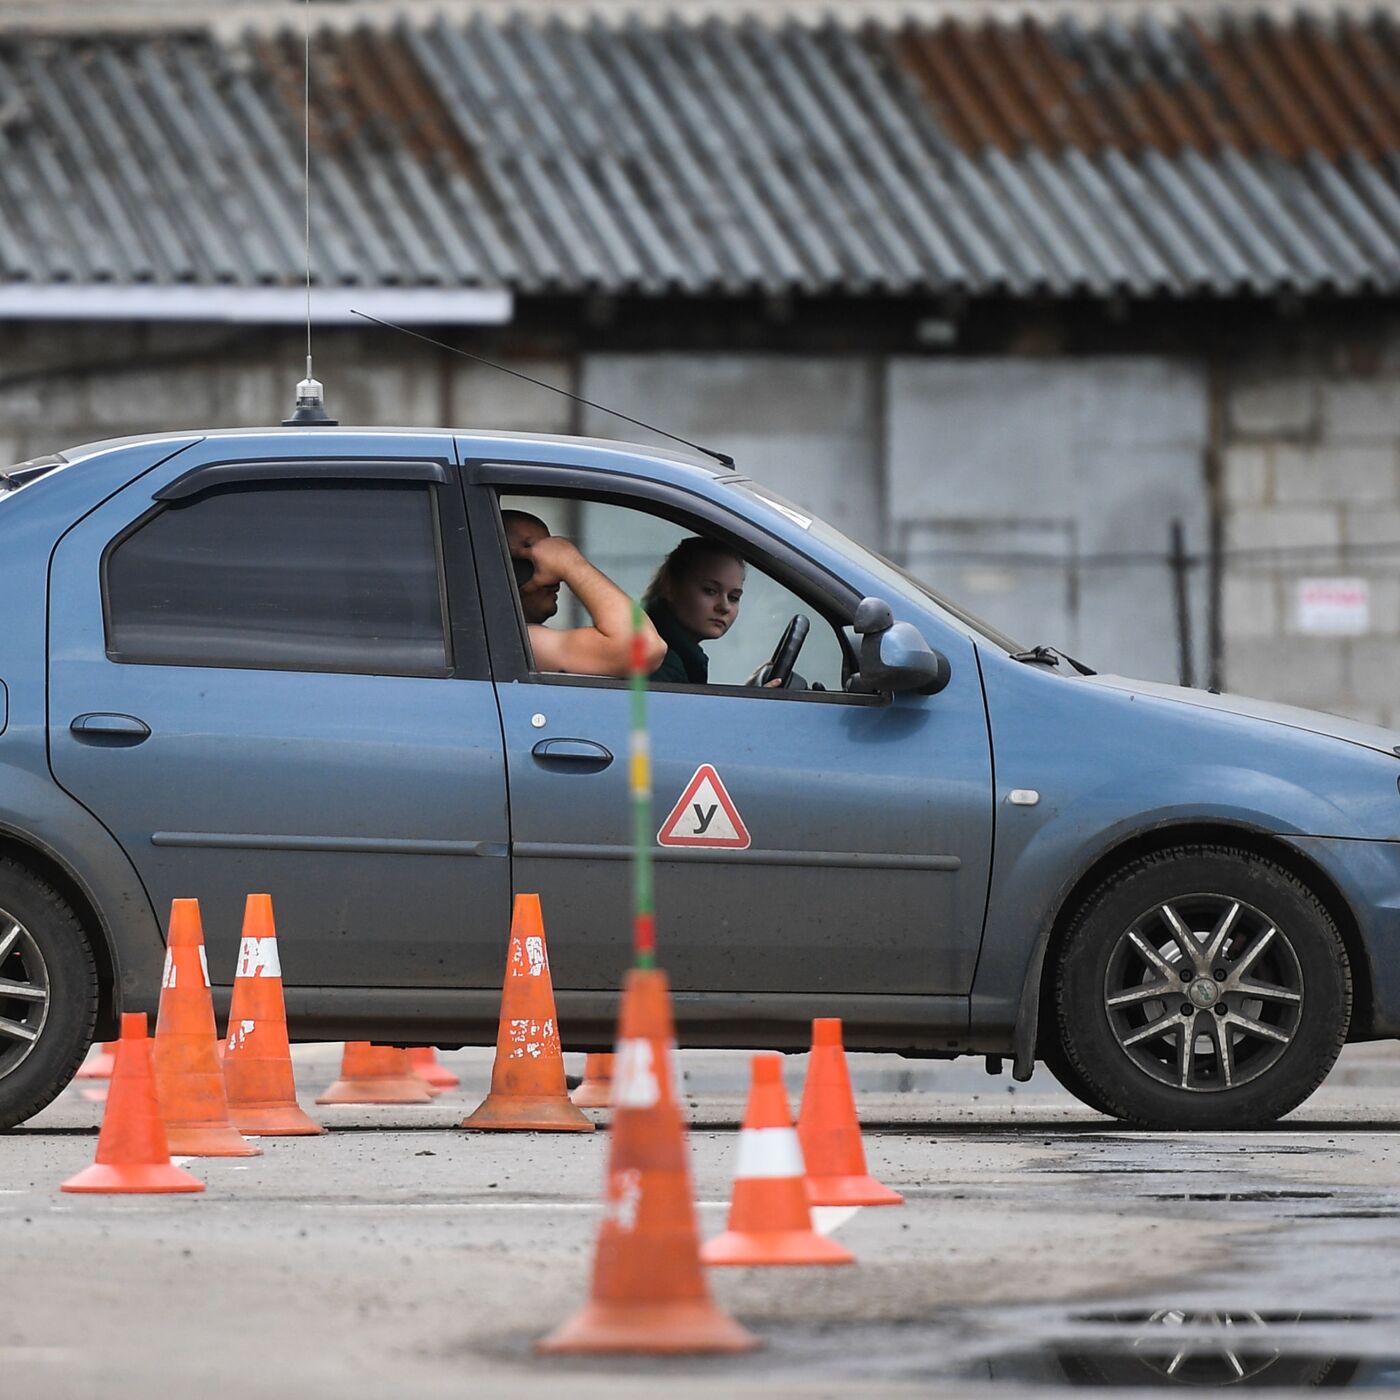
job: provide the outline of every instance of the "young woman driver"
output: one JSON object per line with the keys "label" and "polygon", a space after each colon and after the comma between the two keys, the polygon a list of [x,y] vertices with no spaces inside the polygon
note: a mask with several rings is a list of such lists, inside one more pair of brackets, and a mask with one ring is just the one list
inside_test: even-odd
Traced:
{"label": "young woman driver", "polygon": [[698,537],[688,537],[675,547],[663,562],[644,594],[643,607],[668,648],[664,660],[650,678],[654,681],[701,684],[708,682],[708,658],[699,643],[724,637],[738,616],[745,582],[745,565],[741,557],[725,545]]}

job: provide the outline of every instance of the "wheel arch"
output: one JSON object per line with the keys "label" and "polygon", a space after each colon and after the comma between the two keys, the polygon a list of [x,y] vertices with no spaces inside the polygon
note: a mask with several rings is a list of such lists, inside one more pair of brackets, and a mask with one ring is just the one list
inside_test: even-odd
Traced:
{"label": "wheel arch", "polygon": [[1037,960],[1029,972],[1017,1021],[1016,1058],[1018,1073],[1043,1056],[1047,1036],[1053,1034],[1053,1018],[1039,1016],[1040,1007],[1049,1004],[1059,953],[1072,922],[1092,892],[1118,868],[1139,857],[1186,845],[1226,845],[1268,858],[1303,882],[1326,908],[1341,934],[1352,976],[1353,1016],[1348,1040],[1366,1039],[1373,1018],[1374,1002],[1373,974],[1358,924],[1347,900],[1330,876],[1307,855],[1276,835],[1246,826],[1211,822],[1189,822],[1162,826],[1134,834],[1101,853],[1070,886],[1051,921]]}
{"label": "wheel arch", "polygon": [[74,874],[51,854],[32,843],[8,831],[0,830],[0,857],[8,857],[51,885],[69,905],[88,936],[99,980],[99,1002],[96,1037],[102,1041],[116,1038],[118,1023],[118,1009],[116,1003],[116,966],[108,933],[93,903]]}

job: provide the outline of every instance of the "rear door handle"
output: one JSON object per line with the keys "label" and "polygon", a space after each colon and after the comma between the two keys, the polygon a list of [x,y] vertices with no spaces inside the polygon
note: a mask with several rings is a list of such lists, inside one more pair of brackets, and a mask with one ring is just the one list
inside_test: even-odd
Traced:
{"label": "rear door handle", "polygon": [[88,713],[77,716],[70,722],[70,731],[76,739],[82,742],[113,747],[133,746],[142,742],[151,735],[150,727],[137,717],[116,713]]}
{"label": "rear door handle", "polygon": [[603,745],[594,741],[572,738],[551,738],[539,741],[532,747],[532,754],[538,762],[569,767],[582,771],[600,771],[613,762],[613,753]]}

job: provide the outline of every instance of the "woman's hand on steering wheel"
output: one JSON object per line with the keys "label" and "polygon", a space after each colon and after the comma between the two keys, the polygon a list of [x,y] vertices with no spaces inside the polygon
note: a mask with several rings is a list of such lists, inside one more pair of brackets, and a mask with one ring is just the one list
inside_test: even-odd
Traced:
{"label": "woman's hand on steering wheel", "polygon": [[790,684],[799,654],[810,630],[810,620],[806,615],[796,614],[789,620],[768,663],[757,673],[763,686],[775,688],[785,688]]}

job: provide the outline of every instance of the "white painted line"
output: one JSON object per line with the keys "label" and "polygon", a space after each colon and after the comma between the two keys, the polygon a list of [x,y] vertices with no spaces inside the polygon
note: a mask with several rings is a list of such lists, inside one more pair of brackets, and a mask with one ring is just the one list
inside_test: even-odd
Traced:
{"label": "white painted line", "polygon": [[[483,1200],[436,1202],[386,1201],[381,1202],[355,1201],[336,1202],[323,1200],[298,1202],[303,1208],[317,1209],[329,1206],[333,1208],[370,1210],[389,1209],[462,1210],[478,1209],[491,1211],[530,1210],[553,1211],[599,1211],[603,1209],[603,1202],[571,1202],[495,1201]],[[728,1208],[728,1201],[702,1201],[696,1203],[697,1208],[706,1209]],[[838,1212],[854,1213],[855,1208],[832,1208]]]}
{"label": "white painted line", "polygon": [[170,1160],[172,1164],[178,1167],[182,1167],[186,1166],[196,1158],[189,1156],[172,1156]]}
{"label": "white painted line", "polygon": [[861,1207],[857,1206],[816,1206],[811,1208],[814,1228],[822,1235],[830,1235],[857,1214]]}
{"label": "white painted line", "polygon": [[0,1188],[0,1195],[27,1194],[27,1190],[23,1188]]}

